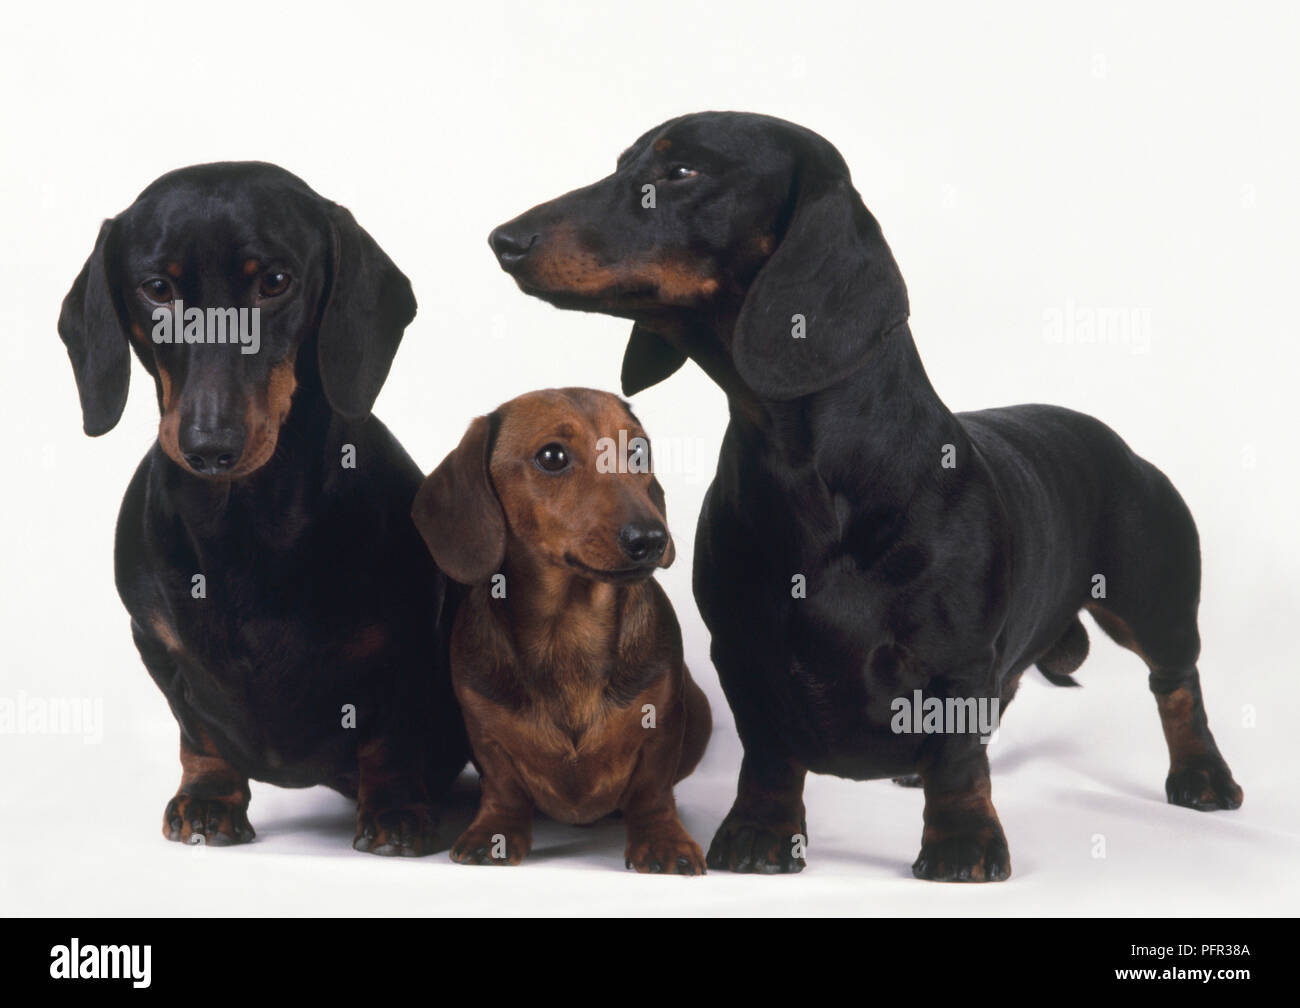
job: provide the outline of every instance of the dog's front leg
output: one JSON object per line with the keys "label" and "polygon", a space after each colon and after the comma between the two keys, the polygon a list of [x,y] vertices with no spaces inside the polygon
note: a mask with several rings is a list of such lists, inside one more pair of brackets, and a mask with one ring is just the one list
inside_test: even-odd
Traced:
{"label": "dog's front leg", "polygon": [[255,833],[247,814],[251,795],[248,777],[237,770],[224,758],[186,700],[182,677],[177,662],[184,656],[184,650],[175,632],[160,614],[147,623],[133,621],[133,638],[146,668],[168,701],[180,727],[180,757],[182,776],[178,789],[165,808],[162,831],[167,839],[188,844],[224,846],[253,841]]}
{"label": "dog's front leg", "polygon": [[479,807],[474,819],[453,845],[451,851],[452,860],[462,864],[481,865],[519,865],[531,849],[533,819],[535,803],[515,772],[513,763],[506,751],[496,744],[480,737],[474,744],[475,754],[481,769],[481,793]]}
{"label": "dog's front leg", "polygon": [[747,752],[742,760],[736,801],[714,836],[707,857],[708,868],[745,873],[793,873],[802,871],[807,838],[803,793],[806,770],[790,761],[770,754],[759,757]]}
{"label": "dog's front leg", "polygon": [[413,768],[420,766],[419,761],[381,737],[368,740],[358,749],[358,769],[359,773],[357,833],[353,843],[354,849],[384,856],[424,857],[438,848],[437,828],[438,820],[437,810],[429,800],[425,787]]}
{"label": "dog's front leg", "polygon": [[169,802],[164,813],[163,834],[170,840],[186,843],[223,846],[253,841],[255,834],[246,814],[250,800],[249,781],[220,756],[207,733],[200,729],[197,738],[190,739],[182,727],[180,746],[182,777],[177,793]]}
{"label": "dog's front leg", "polygon": [[685,875],[692,876],[705,874],[706,866],[704,853],[680,822],[670,782],[660,781],[630,790],[622,806],[626,822],[625,866],[640,873]]}
{"label": "dog's front leg", "polygon": [[[625,866],[640,873],[692,875],[705,875],[706,867],[704,853],[682,824],[675,803],[673,788],[677,760],[681,752],[682,730],[671,733],[661,727],[661,733],[644,746],[619,805],[626,822]],[[674,704],[676,722],[683,725],[684,706]]]}
{"label": "dog's front leg", "polygon": [[919,768],[925,793],[924,825],[921,851],[912,867],[914,877],[938,881],[975,882],[1000,881],[1010,877],[1011,866],[1007,842],[991,799],[991,785],[986,748],[974,734],[936,736],[934,748],[923,755]]}

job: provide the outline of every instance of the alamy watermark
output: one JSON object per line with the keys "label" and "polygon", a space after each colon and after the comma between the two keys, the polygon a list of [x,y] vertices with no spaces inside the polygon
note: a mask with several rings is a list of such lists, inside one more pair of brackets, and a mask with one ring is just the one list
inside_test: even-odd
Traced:
{"label": "alamy watermark", "polygon": [[241,354],[256,354],[260,348],[260,309],[256,307],[200,308],[194,307],[186,308],[183,300],[176,300],[173,305],[155,307],[152,313],[153,324],[152,337],[154,344],[222,344],[239,345]]}
{"label": "alamy watermark", "polygon": [[654,442],[652,467],[650,442],[645,437],[631,434],[627,429],[619,429],[617,437],[600,437],[595,444],[595,465],[598,473],[647,473],[668,474],[685,476],[689,482],[698,482],[712,477],[717,457],[709,453],[706,438],[658,437]]}
{"label": "alamy watermark", "polygon": [[1000,699],[995,697],[925,697],[918,688],[911,697],[897,697],[891,703],[891,730],[896,734],[979,734],[981,744],[989,744],[998,728],[1000,713]]}
{"label": "alamy watermark", "polygon": [[80,735],[85,744],[99,744],[103,738],[103,702],[101,698],[77,697],[72,698],[31,696],[20,690],[16,697],[0,697],[0,735]]}
{"label": "alamy watermark", "polygon": [[1048,344],[1071,346],[1126,346],[1133,355],[1146,355],[1152,350],[1153,332],[1150,309],[1143,307],[1108,307],[1081,305],[1068,298],[1064,305],[1046,308],[1042,314],[1044,339]]}
{"label": "alamy watermark", "polygon": [[83,945],[74,937],[68,945],[56,945],[51,948],[49,974],[52,979],[111,979],[130,980],[133,987],[139,989],[148,988],[151,983],[151,945]]}

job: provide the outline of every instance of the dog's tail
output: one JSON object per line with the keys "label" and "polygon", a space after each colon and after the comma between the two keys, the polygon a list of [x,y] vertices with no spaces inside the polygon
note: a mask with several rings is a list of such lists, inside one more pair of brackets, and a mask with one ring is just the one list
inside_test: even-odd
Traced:
{"label": "dog's tail", "polygon": [[1037,661],[1036,666],[1046,679],[1056,686],[1075,687],[1082,685],[1071,676],[1082,664],[1089,652],[1089,639],[1082,623],[1076,616],[1056,643]]}

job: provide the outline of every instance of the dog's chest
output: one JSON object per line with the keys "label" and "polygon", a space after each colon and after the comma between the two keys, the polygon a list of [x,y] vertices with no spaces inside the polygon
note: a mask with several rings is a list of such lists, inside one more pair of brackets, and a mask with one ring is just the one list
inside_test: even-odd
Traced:
{"label": "dog's chest", "polygon": [[932,562],[925,549],[895,539],[898,524],[895,514],[854,502],[814,482],[803,496],[787,496],[774,506],[753,507],[757,485],[740,495],[724,491],[711,498],[696,554],[695,589],[701,612],[712,634],[716,665],[728,693],[743,693],[750,708],[763,708],[765,722],[784,725],[784,734],[810,763],[837,752],[875,750],[892,766],[899,741],[890,728],[892,701],[927,683],[924,665],[913,648],[918,627],[928,616]]}
{"label": "dog's chest", "polygon": [[550,690],[532,693],[519,707],[502,708],[469,690],[457,690],[471,724],[471,739],[476,748],[487,745],[503,749],[513,772],[541,811],[557,820],[570,823],[590,823],[616,810],[632,775],[645,734],[640,725],[639,707],[614,705],[598,690]]}

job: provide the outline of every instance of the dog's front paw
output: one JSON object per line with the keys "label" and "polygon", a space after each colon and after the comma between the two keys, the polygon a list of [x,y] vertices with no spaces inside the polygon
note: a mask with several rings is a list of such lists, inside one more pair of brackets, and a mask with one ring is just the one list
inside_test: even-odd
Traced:
{"label": "dog's front paw", "polygon": [[950,833],[927,829],[921,851],[912,867],[912,873],[916,878],[935,881],[956,882],[991,882],[1006,880],[1012,872],[1008,846],[1000,825],[995,821],[979,828]]}
{"label": "dog's front paw", "polygon": [[164,811],[163,834],[167,839],[188,844],[205,844],[213,846],[223,846],[251,842],[256,835],[247,817],[246,803],[210,798],[198,798],[182,792],[172,798]]}
{"label": "dog's front paw", "polygon": [[706,874],[706,864],[703,851],[678,822],[667,826],[630,833],[625,853],[625,865],[639,873],[672,874],[691,876]]}
{"label": "dog's front paw", "polygon": [[807,845],[806,830],[801,827],[782,827],[766,825],[728,816],[713,838],[706,860],[708,868],[743,873],[778,874],[801,872],[805,866],[804,849]]}
{"label": "dog's front paw", "polygon": [[1169,803],[1201,811],[1230,810],[1240,807],[1244,797],[1242,789],[1234,780],[1226,763],[1220,761],[1188,766],[1171,772],[1166,781],[1166,792]]}
{"label": "dog's front paw", "polygon": [[354,850],[385,856],[420,857],[431,853],[437,849],[437,816],[427,805],[378,810],[359,808],[357,831],[353,844]]}
{"label": "dog's front paw", "polygon": [[450,857],[456,863],[474,865],[519,865],[531,848],[531,829],[516,825],[484,823],[473,823],[452,846]]}

